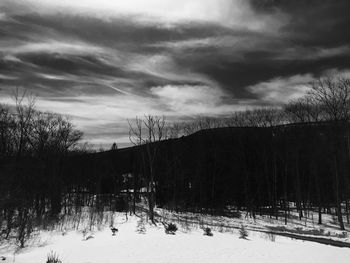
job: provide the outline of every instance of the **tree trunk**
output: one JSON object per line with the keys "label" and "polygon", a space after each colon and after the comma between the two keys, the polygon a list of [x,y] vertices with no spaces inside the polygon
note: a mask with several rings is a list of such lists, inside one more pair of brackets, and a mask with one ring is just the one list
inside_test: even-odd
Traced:
{"label": "tree trunk", "polygon": [[299,165],[299,157],[297,154],[296,159],[296,194],[297,200],[296,205],[297,209],[299,212],[299,220],[301,220],[303,216],[302,208],[301,203],[301,189],[300,182]]}
{"label": "tree trunk", "polygon": [[339,224],[341,230],[345,230],[342,214],[341,207],[341,201],[339,187],[339,179],[338,168],[338,164],[336,156],[334,156],[334,165],[335,181],[336,187],[335,185],[336,191],[336,195],[337,209],[337,213]]}

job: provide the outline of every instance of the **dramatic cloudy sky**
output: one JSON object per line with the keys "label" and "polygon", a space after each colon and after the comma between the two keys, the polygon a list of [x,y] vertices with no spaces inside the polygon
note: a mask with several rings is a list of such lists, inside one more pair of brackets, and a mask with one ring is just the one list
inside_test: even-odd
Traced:
{"label": "dramatic cloudy sky", "polygon": [[0,0],[0,103],[11,103],[10,96],[15,88],[25,88],[38,96],[37,108],[69,115],[77,126],[85,132],[87,139],[96,144],[117,142],[121,144],[128,142],[126,119],[147,113],[165,115],[172,120],[190,118],[198,114],[212,115],[227,114],[235,110],[264,105],[279,105],[305,92],[305,84],[325,73],[340,72],[347,74],[350,68],[350,0],[137,0]]}

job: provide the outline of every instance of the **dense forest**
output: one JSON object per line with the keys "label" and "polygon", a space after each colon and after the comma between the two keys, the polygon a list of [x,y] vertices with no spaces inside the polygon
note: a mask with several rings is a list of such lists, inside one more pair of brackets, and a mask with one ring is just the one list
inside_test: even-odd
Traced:
{"label": "dense forest", "polygon": [[106,209],[135,212],[137,204],[142,200],[146,200],[150,220],[154,221],[154,206],[161,206],[171,210],[219,214],[228,214],[235,210],[245,210],[250,216],[267,215],[276,218],[283,217],[287,225],[291,209],[297,209],[300,220],[308,210],[318,211],[318,222],[322,225],[322,214],[327,213],[336,213],[340,229],[344,229],[344,219],[349,223],[350,179],[350,129],[349,125],[350,109],[350,80],[341,76],[324,77],[311,84],[307,94],[279,108],[263,108],[234,112],[231,116],[215,117],[198,117],[183,123],[167,123],[165,117],[146,115],[129,121],[130,137],[133,147],[99,152],[88,152],[78,146],[83,133],[75,128],[69,119],[57,114],[36,111],[34,98],[25,94],[15,94],[15,106],[0,105],[0,220],[2,224],[1,238],[8,238],[14,231],[22,246],[36,225],[45,224],[50,220],[58,220],[62,215],[78,212],[83,206],[91,206],[98,212]]}

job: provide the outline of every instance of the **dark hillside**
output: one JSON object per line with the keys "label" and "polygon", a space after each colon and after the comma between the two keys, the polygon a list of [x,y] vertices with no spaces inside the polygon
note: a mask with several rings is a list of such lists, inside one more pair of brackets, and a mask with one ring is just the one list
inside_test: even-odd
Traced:
{"label": "dark hillside", "polygon": [[[155,175],[156,201],[158,205],[164,205],[176,209],[204,209],[208,211],[222,210],[229,205],[245,207],[253,213],[267,210],[272,214],[279,208],[286,206],[288,202],[295,202],[298,207],[309,206],[323,208],[334,206],[339,196],[343,201],[349,199],[349,147],[348,143],[349,125],[325,122],[323,123],[293,124],[269,127],[222,128],[203,130],[189,136],[154,143],[151,147],[156,150],[155,163]],[[68,157],[64,163],[65,184],[75,186],[80,185],[97,192],[118,192],[124,189],[134,189],[136,193],[141,187],[147,186],[148,178],[147,146],[141,146],[85,155]],[[122,176],[128,173],[128,177]]]}

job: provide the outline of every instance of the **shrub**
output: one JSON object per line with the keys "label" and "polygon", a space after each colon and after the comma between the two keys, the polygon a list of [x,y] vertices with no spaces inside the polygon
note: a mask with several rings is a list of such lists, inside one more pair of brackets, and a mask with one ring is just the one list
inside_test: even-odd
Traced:
{"label": "shrub", "polygon": [[19,214],[17,224],[18,224],[17,231],[17,241],[18,241],[21,248],[23,248],[24,247],[26,242],[31,238],[33,230],[33,220],[32,216],[28,210],[29,209],[24,209],[19,212]]}
{"label": "shrub", "polygon": [[176,225],[172,223],[171,223],[165,226],[165,232],[166,234],[170,234],[174,235],[175,233],[178,229]]}
{"label": "shrub", "polygon": [[272,233],[267,233],[268,238],[271,242],[275,242],[276,238],[276,235]]}
{"label": "shrub", "polygon": [[114,237],[118,231],[118,229],[114,227],[111,228],[112,234]]}
{"label": "shrub", "polygon": [[243,224],[242,224],[239,230],[240,237],[239,238],[243,239],[247,239],[248,235],[248,232],[245,228]]}
{"label": "shrub", "polygon": [[213,236],[213,233],[212,233],[210,228],[209,227],[205,227],[207,228],[204,228],[204,235],[211,236]]}
{"label": "shrub", "polygon": [[141,234],[145,234],[146,233],[146,229],[144,220],[141,218],[137,223],[137,233]]}
{"label": "shrub", "polygon": [[54,252],[52,251],[48,254],[46,263],[62,263],[62,262],[59,258],[57,254]]}
{"label": "shrub", "polygon": [[348,237],[348,233],[344,231],[341,233],[336,235],[340,238],[347,238]]}

